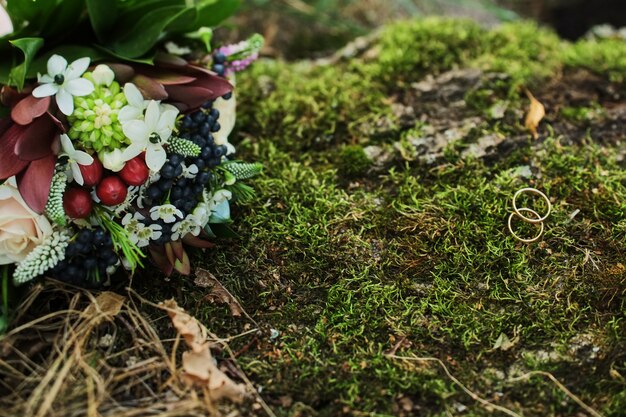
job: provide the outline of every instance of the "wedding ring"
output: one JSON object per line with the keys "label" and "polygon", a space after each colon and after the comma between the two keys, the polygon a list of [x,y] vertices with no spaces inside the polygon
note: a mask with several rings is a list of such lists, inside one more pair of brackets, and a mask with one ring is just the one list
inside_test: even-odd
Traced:
{"label": "wedding ring", "polygon": [[[516,192],[513,198],[513,208],[515,213],[523,220],[529,223],[535,224],[542,223],[547,219],[551,212],[552,207],[549,198],[542,192],[534,188],[523,188]],[[547,213],[542,217],[536,212],[532,210],[523,208],[517,208],[516,201],[517,197],[524,193],[528,193],[538,195],[546,201],[548,208]],[[538,217],[535,219],[531,219],[521,214],[521,212],[527,212],[535,214]],[[510,226],[510,219],[509,224]],[[543,229],[543,223],[542,226]]]}
{"label": "wedding ring", "polygon": [[535,237],[531,239],[526,239],[522,238],[516,234],[513,230],[512,225],[512,220],[514,216],[520,217],[523,221],[534,224],[537,224],[537,222],[531,222],[527,220],[528,218],[518,213],[521,212],[525,212],[530,213],[539,218],[540,215],[535,211],[531,209],[527,208],[521,208],[513,213],[511,213],[508,219],[508,226],[509,230],[513,237],[522,242],[527,243],[531,243],[536,241],[543,235],[544,229],[544,223],[539,221],[540,229],[539,234]]}

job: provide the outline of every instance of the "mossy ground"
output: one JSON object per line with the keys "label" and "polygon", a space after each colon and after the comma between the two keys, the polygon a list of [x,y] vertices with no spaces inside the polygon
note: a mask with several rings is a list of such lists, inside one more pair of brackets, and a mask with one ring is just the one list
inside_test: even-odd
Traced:
{"label": "mossy ground", "polygon": [[[265,174],[254,182],[259,194],[256,202],[235,212],[240,238],[196,258],[240,298],[245,309],[266,329],[239,357],[239,362],[281,415],[391,415],[492,415],[488,409],[468,396],[435,364],[392,359],[385,354],[440,358],[458,379],[480,396],[523,415],[586,415],[584,410],[545,377],[536,376],[511,383],[511,379],[533,370],[549,371],[587,404],[607,415],[622,416],[626,409],[626,325],[625,302],[626,174],[624,170],[623,126],[618,111],[607,116],[603,109],[624,106],[622,78],[625,44],[611,41],[568,44],[532,24],[513,24],[489,32],[465,21],[420,20],[388,26],[366,56],[329,66],[262,62],[239,80],[239,150],[244,157],[265,162]],[[461,139],[447,145],[441,157],[429,162],[411,156],[405,137],[418,134],[431,123],[429,109],[413,97],[414,82],[451,69],[468,67],[507,74],[466,93],[474,99],[463,117],[479,117],[478,123]],[[513,194],[526,185],[540,188],[548,194],[555,208],[540,243],[520,244],[505,229]],[[524,131],[521,116],[527,103],[521,87],[528,87],[546,104],[549,116],[537,141]],[[189,302],[188,306],[200,313],[215,332],[234,334],[245,322],[228,317],[226,307]],[[498,134],[505,146],[487,160],[463,151],[487,134]],[[590,81],[610,87],[616,95],[580,94],[580,85],[568,85],[567,76],[583,68]],[[508,102],[504,117],[491,119],[483,107],[502,101]],[[416,108],[413,121],[393,110],[398,103]],[[366,151],[375,147],[379,155],[368,165]],[[612,135],[592,133],[617,124]],[[571,95],[558,96],[559,82]],[[449,111],[450,125],[459,114]],[[445,112],[450,103],[435,103]]]}
{"label": "mossy ground", "polygon": [[[223,240],[215,250],[194,253],[194,263],[211,271],[235,295],[262,331],[237,338],[232,344],[241,367],[279,416],[386,415],[505,415],[468,396],[435,362],[401,360],[393,357],[433,357],[443,361],[450,373],[481,398],[525,416],[574,416],[591,415],[543,374],[514,379],[533,371],[548,371],[583,401],[608,417],[626,414],[626,150],[622,144],[626,122],[626,44],[612,41],[566,44],[550,32],[529,23],[507,25],[489,32],[470,22],[432,19],[398,23],[387,27],[364,55],[330,65],[263,61],[238,79],[238,149],[242,158],[264,162],[266,171],[253,182],[258,194],[255,201],[233,211],[238,239]],[[153,280],[133,282],[139,292],[156,302],[172,294],[215,333],[226,338],[249,329],[249,319],[231,316],[227,306],[209,303],[190,280],[174,278],[155,289]],[[554,205],[543,239],[533,244],[518,243],[505,228],[514,192],[528,185],[544,190]],[[532,139],[522,124],[527,101],[523,88],[528,88],[548,109],[537,140]]]}

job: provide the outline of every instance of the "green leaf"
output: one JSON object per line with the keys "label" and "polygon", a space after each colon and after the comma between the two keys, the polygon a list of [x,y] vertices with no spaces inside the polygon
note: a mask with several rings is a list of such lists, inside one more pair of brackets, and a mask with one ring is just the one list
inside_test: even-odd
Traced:
{"label": "green leaf", "polygon": [[157,43],[166,27],[188,10],[183,6],[169,6],[153,10],[147,13],[116,40],[110,45],[110,49],[121,56],[127,58],[137,58],[147,53]]}
{"label": "green leaf", "polygon": [[48,17],[51,16],[57,4],[57,0],[39,0],[35,1],[23,0],[8,0],[6,9],[14,26],[14,31],[23,34],[39,35],[44,28]]}
{"label": "green leaf", "polygon": [[40,49],[43,44],[43,38],[22,38],[10,41],[12,45],[20,49],[23,53],[25,58],[23,63],[17,66],[12,68],[9,74],[9,84],[16,86],[20,90],[23,88],[25,79],[32,60],[37,51]]}
{"label": "green leaf", "polygon": [[212,51],[211,43],[213,32],[211,28],[205,27],[200,27],[197,31],[186,34],[185,36],[191,39],[197,39],[204,43],[207,53]]}
{"label": "green leaf", "polygon": [[118,17],[118,1],[88,0],[86,0],[87,9],[88,11],[91,24],[97,37],[100,42],[105,43],[113,28]]}
{"label": "green leaf", "polygon": [[199,5],[199,12],[195,27],[190,30],[196,30],[204,26],[211,27],[215,27],[235,13],[240,6],[241,0],[217,0],[217,1],[204,5]]}
{"label": "green leaf", "polygon": [[69,35],[75,28],[79,26],[81,19],[85,17],[85,0],[61,0],[58,4],[47,17],[42,26],[39,33],[41,37],[46,39],[54,37],[64,37]]}
{"label": "green leaf", "polygon": [[152,65],[154,62],[154,53],[145,55],[142,57],[134,58],[130,58],[117,53],[114,51],[105,47],[99,45],[95,45],[95,48],[99,50],[103,54],[109,57],[112,57],[120,60],[137,63],[144,64]]}

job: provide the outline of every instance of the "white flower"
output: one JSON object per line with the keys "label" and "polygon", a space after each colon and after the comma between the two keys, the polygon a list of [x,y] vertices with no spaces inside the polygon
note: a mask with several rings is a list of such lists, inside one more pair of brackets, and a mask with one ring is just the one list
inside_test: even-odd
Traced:
{"label": "white flower", "polygon": [[138,88],[133,83],[126,83],[124,86],[124,94],[127,100],[128,104],[121,109],[118,114],[118,120],[122,123],[132,120],[140,120],[149,102],[150,101],[144,99]]}
{"label": "white flower", "polygon": [[114,149],[113,151],[107,152],[100,152],[98,155],[104,167],[105,168],[114,172],[118,172],[124,167],[126,162],[131,158],[126,159],[121,149]]}
{"label": "white flower", "polygon": [[173,225],[171,229],[172,233],[171,237],[172,241],[176,241],[190,233],[197,237],[201,230],[205,226],[200,224],[202,219],[197,217],[193,214],[189,214],[184,220]]}
{"label": "white flower", "polygon": [[176,222],[177,218],[182,219],[183,215],[181,211],[171,204],[164,204],[164,205],[152,207],[150,210],[150,216],[152,220],[157,220],[161,219],[166,223],[171,223]]}
{"label": "white flower", "polygon": [[122,123],[123,133],[131,140],[131,144],[123,153],[125,158],[129,160],[146,151],[146,165],[153,171],[159,171],[164,164],[167,157],[164,147],[171,135],[175,122],[178,111],[174,106],[168,105],[161,105],[156,101],[150,101],[147,107],[143,120],[130,120]]}
{"label": "white flower", "polygon": [[182,175],[184,178],[191,179],[195,178],[199,171],[198,167],[194,164],[192,164],[188,166],[184,164],[184,162],[181,164],[183,169]]}
{"label": "white flower", "polygon": [[122,224],[129,234],[131,242],[135,244],[140,248],[148,246],[151,240],[156,240],[160,238],[162,234],[162,226],[156,224],[147,225],[141,221],[146,219],[144,216],[137,212],[133,214],[128,212],[122,220]]}
{"label": "white flower", "polygon": [[71,169],[72,177],[79,185],[84,185],[84,180],[78,164],[88,166],[93,163],[93,157],[83,151],[76,151],[69,137],[65,134],[61,134],[60,137],[62,149],[63,152],[59,155],[66,155],[69,159],[68,163]]}
{"label": "white flower", "polygon": [[99,86],[99,85],[110,86],[114,80],[115,75],[111,68],[103,64],[97,65],[92,74],[93,79],[95,84]]}
{"label": "white flower", "polygon": [[41,84],[32,91],[33,96],[39,98],[55,95],[57,104],[62,113],[66,115],[71,115],[74,109],[73,96],[85,96],[91,94],[94,90],[93,82],[81,77],[88,67],[90,62],[90,58],[86,57],[73,61],[69,66],[64,58],[55,54],[50,57],[47,63],[47,74],[43,75],[38,74],[38,80]]}

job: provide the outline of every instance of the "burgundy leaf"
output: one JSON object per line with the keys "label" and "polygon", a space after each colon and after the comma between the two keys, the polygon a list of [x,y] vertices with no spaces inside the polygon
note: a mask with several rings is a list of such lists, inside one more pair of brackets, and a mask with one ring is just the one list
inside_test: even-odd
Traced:
{"label": "burgundy leaf", "polygon": [[172,249],[174,254],[177,259],[177,260],[181,261],[183,259],[184,253],[184,248],[182,243],[179,239],[178,241],[172,241],[171,244]]}
{"label": "burgundy leaf", "polygon": [[28,125],[36,118],[40,117],[48,110],[50,103],[50,97],[38,98],[31,95],[28,95],[17,103],[13,108],[11,112],[11,118],[17,123],[21,125]]}
{"label": "burgundy leaf", "polygon": [[65,133],[67,130],[64,124],[56,117],[51,113],[47,111],[46,115],[52,122],[61,132]]}
{"label": "burgundy leaf", "polygon": [[169,98],[168,103],[169,101],[176,102],[180,102],[186,104],[191,109],[199,108],[202,104],[209,100],[219,97],[221,95],[215,95],[213,91],[205,88],[194,86],[184,85],[176,86],[166,86],[165,89],[167,91]]}
{"label": "burgundy leaf", "polygon": [[159,51],[156,55],[154,61],[158,66],[171,67],[176,67],[187,66],[188,62],[184,59],[180,57],[175,55],[169,54]]}
{"label": "burgundy leaf", "polygon": [[111,68],[115,75],[115,80],[119,83],[123,85],[124,83],[128,82],[132,79],[135,74],[135,70],[130,65],[115,63],[106,63],[107,66]]}
{"label": "burgundy leaf", "polygon": [[148,248],[152,258],[152,259],[156,265],[166,276],[170,276],[173,271],[173,266],[168,260],[165,253],[164,247],[152,245]]}
{"label": "burgundy leaf", "polygon": [[17,181],[18,189],[24,200],[32,210],[39,214],[43,213],[50,192],[50,188],[55,169],[56,157],[52,154],[44,158],[31,162],[26,170],[17,176]]}
{"label": "burgundy leaf", "polygon": [[195,77],[178,72],[168,70],[159,68],[149,67],[151,68],[143,68],[141,71],[142,74],[154,80],[163,85],[170,85],[187,84],[192,82],[196,80],[196,77]]}
{"label": "burgundy leaf", "polygon": [[27,125],[15,145],[14,152],[21,160],[32,161],[40,159],[48,155],[52,154],[52,144],[54,139],[58,132],[55,126],[48,117],[41,117],[36,119],[33,123]]}
{"label": "burgundy leaf", "polygon": [[15,155],[14,151],[16,144],[23,134],[23,131],[27,128],[13,123],[2,135],[0,138],[0,179],[5,179],[17,174],[21,171],[28,165],[28,161],[21,160]]}
{"label": "burgundy leaf", "polygon": [[168,94],[163,85],[144,75],[140,74],[136,74],[133,78],[132,81],[137,87],[143,95],[145,99],[160,100],[164,100],[168,98]]}

